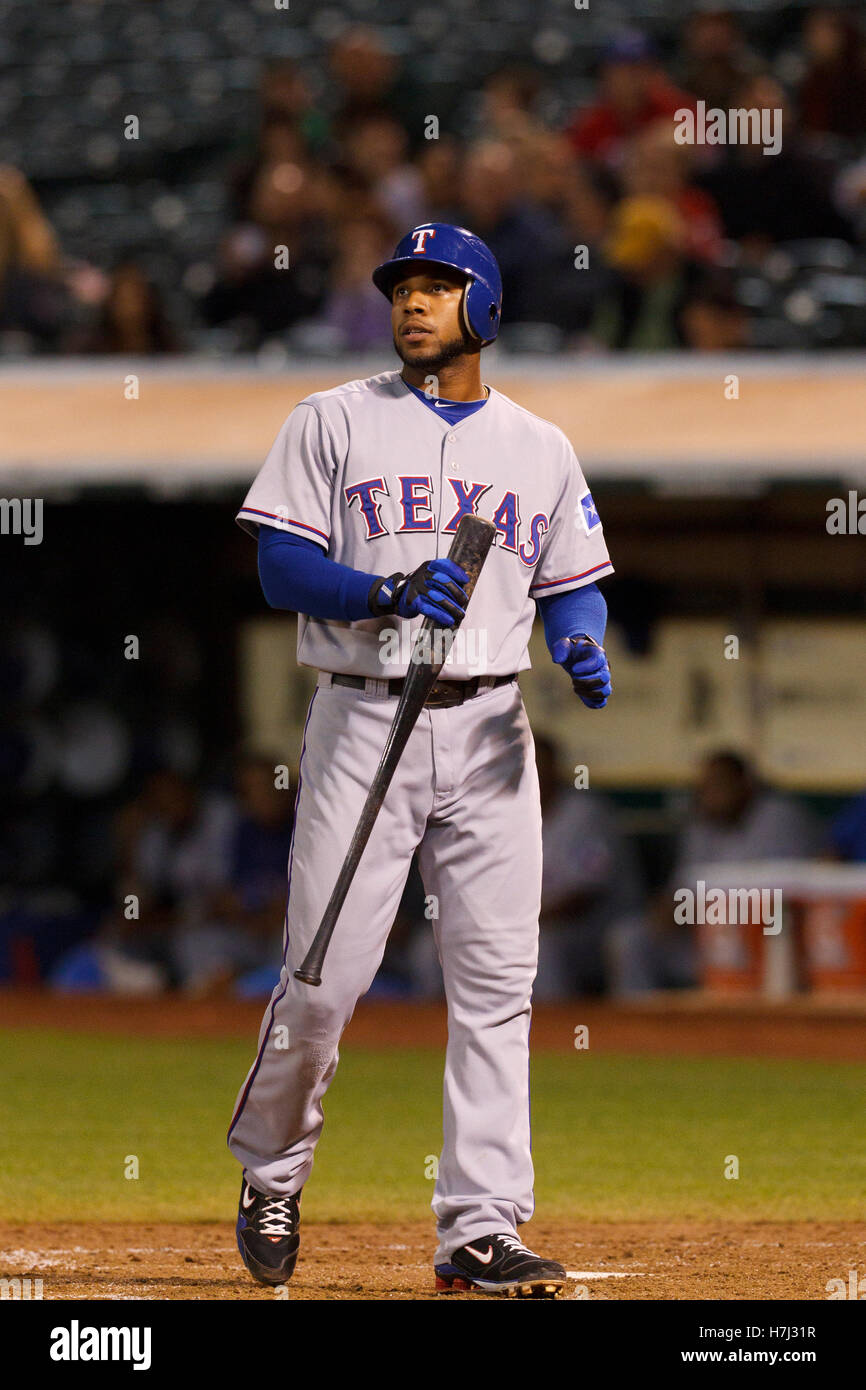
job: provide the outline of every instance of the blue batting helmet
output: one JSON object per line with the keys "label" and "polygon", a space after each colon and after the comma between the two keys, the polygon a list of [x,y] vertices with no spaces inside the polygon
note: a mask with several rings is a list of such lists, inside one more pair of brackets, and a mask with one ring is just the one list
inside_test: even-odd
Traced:
{"label": "blue batting helmet", "polygon": [[464,319],[469,332],[484,345],[496,339],[500,324],[502,293],[501,275],[496,259],[483,241],[467,229],[443,223],[431,222],[416,227],[400,240],[392,258],[377,267],[372,276],[374,283],[390,301],[394,283],[399,276],[412,273],[412,267],[420,262],[436,264],[463,272],[468,277],[462,303]]}

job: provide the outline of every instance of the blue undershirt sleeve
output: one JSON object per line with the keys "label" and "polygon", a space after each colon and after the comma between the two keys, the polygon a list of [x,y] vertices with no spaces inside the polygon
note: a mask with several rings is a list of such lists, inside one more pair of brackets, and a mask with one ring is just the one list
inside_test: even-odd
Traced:
{"label": "blue undershirt sleeve", "polygon": [[362,572],[329,559],[317,543],[288,532],[260,524],[258,532],[258,569],[264,595],[270,607],[292,611],[316,618],[353,621],[372,617],[366,597],[375,578],[384,577]]}
{"label": "blue undershirt sleeve", "polygon": [[[355,621],[371,616],[367,597],[374,578],[382,577],[356,570],[329,559],[317,543],[274,528],[259,526],[258,567],[264,596],[270,606],[325,619]],[[597,586],[592,584],[540,599],[537,605],[543,620],[546,641],[549,648],[561,637],[584,633],[602,644],[606,625],[607,605]]]}
{"label": "blue undershirt sleeve", "polygon": [[596,584],[592,583],[584,586],[537,599],[537,606],[542,618],[547,645],[551,651],[556,641],[562,638],[583,634],[592,638],[603,646],[607,615],[607,604]]}

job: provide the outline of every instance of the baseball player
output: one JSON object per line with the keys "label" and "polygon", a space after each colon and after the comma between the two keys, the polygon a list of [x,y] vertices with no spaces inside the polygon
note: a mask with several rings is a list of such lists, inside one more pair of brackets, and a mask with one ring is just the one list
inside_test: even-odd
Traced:
{"label": "baseball player", "polygon": [[[241,1257],[255,1279],[274,1286],[291,1278],[298,1254],[300,1201],[323,1124],[323,1099],[336,1070],[341,1035],[378,969],[416,849],[443,973],[448,1012],[442,1151],[432,1204],[439,1238],[434,1261],[436,1288],[554,1298],[566,1284],[563,1266],[528,1250],[516,1233],[534,1210],[529,1108],[528,1041],[541,886],[541,818],[534,745],[516,676],[530,665],[527,647],[537,604],[549,647],[585,706],[601,708],[612,690],[603,641],[607,607],[595,581],[612,572],[599,515],[565,434],[481,381],[480,352],[498,335],[502,283],[495,258],[483,242],[464,228],[430,222],[409,232],[372,278],[390,302],[394,344],[403,367],[312,394],[293,409],[243,503],[237,521],[257,538],[260,578],[269,605],[298,612],[298,661],[319,671],[305,723],[289,863],[282,972],[261,1025],[257,1055],[237,1099],[227,1142],[244,1169],[236,1233]],[[338,920],[319,989],[294,979],[329,900],[392,724],[416,629],[427,615],[456,632],[447,659],[408,741]],[[494,522],[496,537],[467,607],[466,572],[446,558],[459,520],[473,512]]]}

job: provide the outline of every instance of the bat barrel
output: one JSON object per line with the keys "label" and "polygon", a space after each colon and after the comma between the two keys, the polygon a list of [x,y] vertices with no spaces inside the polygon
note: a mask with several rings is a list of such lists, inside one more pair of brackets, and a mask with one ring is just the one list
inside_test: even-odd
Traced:
{"label": "bat barrel", "polygon": [[294,972],[294,978],[311,986],[319,987],[322,982],[322,977],[320,973],[313,973],[311,969],[307,964],[306,958],[303,967]]}
{"label": "bat barrel", "polygon": [[294,973],[294,978],[309,985],[320,986],[323,979],[321,973],[325,957],[335,925],[350,885],[360,854],[359,850],[347,859],[315,936],[301,965]]}

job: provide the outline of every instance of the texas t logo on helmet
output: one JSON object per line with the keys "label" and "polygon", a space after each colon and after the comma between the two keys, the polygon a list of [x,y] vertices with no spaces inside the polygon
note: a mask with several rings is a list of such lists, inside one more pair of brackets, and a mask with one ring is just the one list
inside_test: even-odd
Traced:
{"label": "texas t logo on helmet", "polygon": [[[390,301],[394,285],[399,277],[414,274],[419,260],[460,271],[468,277],[463,302],[463,314],[468,332],[484,345],[494,342],[499,330],[502,299],[501,273],[494,255],[483,241],[466,228],[442,223],[429,223],[412,229],[398,244],[391,259],[376,268],[372,277],[374,283]],[[427,245],[435,240],[435,255],[432,246]]]}
{"label": "texas t logo on helmet", "polygon": [[436,236],[436,229],[428,226],[414,231],[410,234],[415,243],[414,255],[424,255],[427,240]]}

